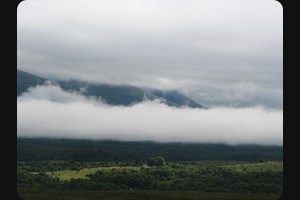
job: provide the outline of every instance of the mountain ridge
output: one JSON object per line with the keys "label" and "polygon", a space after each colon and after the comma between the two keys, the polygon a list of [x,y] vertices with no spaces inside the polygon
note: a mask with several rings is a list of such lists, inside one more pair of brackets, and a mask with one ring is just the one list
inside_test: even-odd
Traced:
{"label": "mountain ridge", "polygon": [[142,102],[146,100],[155,100],[157,99],[169,106],[175,107],[179,107],[186,106],[192,108],[205,108],[205,107],[175,90],[166,91],[157,89],[150,89],[146,90],[130,84],[117,85],[101,84],[90,83],[82,81],[75,80],[63,81],[58,81],[45,78],[37,76],[27,72],[21,70],[17,70],[17,96],[21,96],[24,92],[28,92],[29,87],[35,87],[38,85],[42,85],[49,81],[53,83],[58,86],[65,91],[72,92],[79,92],[84,96],[101,98],[106,103],[112,105],[120,105],[127,106]]}

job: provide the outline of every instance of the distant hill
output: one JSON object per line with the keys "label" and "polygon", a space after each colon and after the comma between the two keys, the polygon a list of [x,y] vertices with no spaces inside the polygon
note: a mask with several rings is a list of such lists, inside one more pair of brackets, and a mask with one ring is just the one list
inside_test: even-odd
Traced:
{"label": "distant hill", "polygon": [[257,161],[264,160],[278,160],[282,161],[283,157],[283,146],[277,146],[245,145],[233,145],[233,146],[222,144],[188,143],[171,142],[169,143],[159,143],[147,141],[128,141],[92,140],[62,139],[22,138],[17,138],[17,161],[25,161],[60,160],[93,161],[121,161],[133,159],[134,160],[141,160],[149,157],[158,156],[162,156],[168,161],[182,161],[217,160]]}
{"label": "distant hill", "polygon": [[60,86],[63,90],[73,92],[71,91],[81,92],[81,94],[86,96],[100,98],[107,103],[113,105],[122,105],[126,106],[131,105],[148,100],[153,100],[158,99],[160,100],[169,106],[173,106],[178,107],[185,106],[193,108],[204,108],[203,106],[175,90],[171,91],[164,91],[156,89],[152,90],[145,90],[135,86],[129,84],[123,85],[94,84],[75,80],[67,81],[56,81],[36,76],[32,74],[23,71],[17,70],[17,96],[19,96],[23,93],[27,91],[30,87],[34,87],[38,85],[43,85],[46,81],[50,81]]}

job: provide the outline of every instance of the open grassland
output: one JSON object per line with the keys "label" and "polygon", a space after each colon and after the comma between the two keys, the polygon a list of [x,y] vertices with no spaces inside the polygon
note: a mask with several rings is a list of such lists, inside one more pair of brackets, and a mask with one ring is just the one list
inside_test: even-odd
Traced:
{"label": "open grassland", "polygon": [[279,198],[281,194],[248,194],[226,193],[203,192],[189,191],[171,191],[149,190],[136,190],[118,191],[96,191],[74,190],[44,189],[38,189],[18,188],[18,193],[21,198],[25,200],[100,200],[98,199],[105,200],[158,200],[162,199],[167,200],[197,200],[201,199],[210,200],[275,200]]}
{"label": "open grassland", "polygon": [[[121,166],[118,166],[114,167],[104,167],[88,168],[84,168],[80,170],[65,170],[53,172],[46,172],[46,174],[50,175],[50,176],[59,178],[62,181],[68,181],[72,179],[79,179],[79,178],[83,179],[87,179],[89,178],[85,175],[91,174],[95,174],[98,171],[103,171],[122,170],[138,170],[142,167],[138,166],[125,166],[119,167]],[[33,174],[37,174],[40,172],[33,172]]]}

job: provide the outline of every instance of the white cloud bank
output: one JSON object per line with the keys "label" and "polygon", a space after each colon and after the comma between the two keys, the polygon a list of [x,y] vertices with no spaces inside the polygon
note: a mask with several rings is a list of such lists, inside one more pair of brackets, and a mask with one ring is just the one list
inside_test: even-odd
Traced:
{"label": "white cloud bank", "polygon": [[101,102],[86,98],[77,94],[64,92],[60,88],[50,85],[46,86],[38,86],[17,99],[17,130],[18,136],[39,137],[78,138],[103,139],[130,140],[130,141],[149,140],[163,142],[219,142],[231,144],[242,144],[246,143],[261,144],[282,145],[283,139],[283,110],[270,110],[262,107],[244,108],[229,108],[222,107],[205,110],[203,109],[179,108],[169,107],[159,102],[144,102],[130,107],[116,106],[109,106]]}

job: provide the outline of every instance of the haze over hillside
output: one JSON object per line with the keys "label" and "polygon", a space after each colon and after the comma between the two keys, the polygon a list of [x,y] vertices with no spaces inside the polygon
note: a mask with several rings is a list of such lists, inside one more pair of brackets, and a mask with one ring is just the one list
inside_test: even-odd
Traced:
{"label": "haze over hillside", "polygon": [[76,0],[70,6],[68,1],[58,0],[33,1],[20,2],[17,14],[17,70],[18,81],[17,92],[17,129],[18,137],[42,137],[104,139],[139,141],[148,140],[162,142],[190,142],[240,144],[255,144],[282,145],[283,139],[283,44],[282,7],[277,1],[261,0],[227,0],[227,2],[211,0],[190,0],[186,2],[169,0],[134,0],[127,2],[120,0],[108,1],[88,0],[90,1]]}
{"label": "haze over hillside", "polygon": [[75,81],[52,81],[21,71],[17,71],[17,86],[18,136],[35,137],[80,138],[126,140],[134,141],[147,140],[166,142],[222,142],[230,144],[247,144],[251,143],[260,144],[282,144],[282,111],[265,109],[261,107],[249,108],[228,108],[224,107],[208,109],[202,109],[201,105],[175,91],[146,90],[130,85],[98,85]]}
{"label": "haze over hillside", "polygon": [[130,84],[122,85],[95,84],[91,83],[73,80],[69,81],[56,81],[39,77],[29,73],[17,69],[17,96],[21,96],[24,92],[28,92],[31,87],[41,86],[45,84],[47,81],[56,85],[63,89],[64,91],[81,93],[81,95],[89,97],[94,97],[103,101],[111,105],[131,105],[142,102],[146,100],[160,100],[168,105],[177,107],[184,106],[196,108],[204,108],[203,106],[196,102],[190,99],[177,91],[164,91],[157,89],[153,89],[146,91]]}

